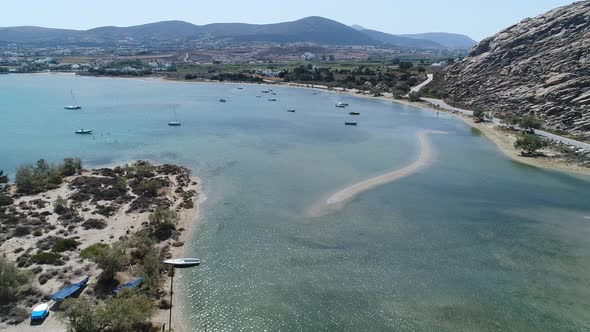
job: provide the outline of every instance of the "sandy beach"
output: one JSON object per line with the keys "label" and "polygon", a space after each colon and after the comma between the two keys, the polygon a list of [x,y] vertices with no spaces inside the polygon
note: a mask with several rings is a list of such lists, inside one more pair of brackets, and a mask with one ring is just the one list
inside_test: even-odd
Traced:
{"label": "sandy beach", "polygon": [[420,142],[420,153],[418,159],[411,164],[399,169],[355,183],[332,194],[325,200],[314,206],[307,211],[308,217],[317,217],[340,208],[352,199],[358,195],[382,185],[393,182],[413,174],[423,168],[432,164],[434,154],[428,136],[436,134],[447,134],[445,131],[423,130],[418,133],[418,137]]}

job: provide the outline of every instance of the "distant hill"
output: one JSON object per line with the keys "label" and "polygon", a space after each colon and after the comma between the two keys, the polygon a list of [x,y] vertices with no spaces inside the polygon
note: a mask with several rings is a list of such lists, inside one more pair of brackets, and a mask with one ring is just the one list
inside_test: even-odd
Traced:
{"label": "distant hill", "polygon": [[496,114],[521,116],[532,113],[544,120],[547,127],[590,138],[590,83],[588,79],[590,74],[590,1],[580,1],[567,6],[558,8],[537,17],[524,20],[479,43],[464,60],[454,64],[445,70],[443,82],[450,99],[474,107],[482,107],[496,112]]}
{"label": "distant hill", "polygon": [[450,33],[440,32],[429,32],[431,33],[409,34],[400,35],[400,36],[410,38],[422,40],[429,40],[438,43],[446,48],[457,49],[470,49],[478,43],[466,35]]}
{"label": "distant hill", "polygon": [[413,38],[395,35],[373,30],[368,29],[364,29],[359,31],[371,38],[379,41],[385,44],[393,45],[402,47],[415,48],[438,49],[446,48],[444,46],[431,40]]}
{"label": "distant hill", "polygon": [[167,21],[128,27],[118,27],[106,26],[83,31],[79,30],[56,29],[37,27],[14,27],[0,28],[0,42],[9,42],[30,45],[98,45],[105,46],[123,44],[153,44],[164,43],[168,44],[197,41],[212,42],[259,42],[290,43],[303,42],[330,45],[377,45],[417,48],[450,48],[450,44],[462,46],[466,43],[451,42],[447,41],[452,38],[443,34],[424,34],[424,38],[420,38],[416,35],[402,36],[392,35],[373,30],[368,30],[358,26],[350,27],[333,20],[320,17],[308,17],[296,21],[271,24],[217,23],[200,26],[180,21]]}

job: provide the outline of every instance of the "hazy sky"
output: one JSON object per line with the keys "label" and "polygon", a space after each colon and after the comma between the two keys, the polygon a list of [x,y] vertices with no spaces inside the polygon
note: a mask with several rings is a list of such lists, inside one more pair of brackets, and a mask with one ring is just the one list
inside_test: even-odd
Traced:
{"label": "hazy sky", "polygon": [[322,16],[336,20],[349,25],[354,24],[391,33],[411,33],[437,31],[453,32],[466,34],[478,40],[491,35],[527,17],[535,16],[555,7],[573,3],[569,0],[408,0],[404,1],[390,0],[226,0],[211,1],[207,0],[47,0],[1,0],[0,26],[30,25],[62,28],[85,29],[106,25],[127,26],[165,20],[183,20],[199,25],[218,22],[272,23],[293,20],[308,16]]}

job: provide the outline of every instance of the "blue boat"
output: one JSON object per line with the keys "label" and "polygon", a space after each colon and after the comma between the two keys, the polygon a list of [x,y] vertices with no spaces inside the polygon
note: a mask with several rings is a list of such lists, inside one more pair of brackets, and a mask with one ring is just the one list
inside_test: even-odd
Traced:
{"label": "blue boat", "polygon": [[46,318],[49,312],[49,308],[47,303],[43,303],[36,306],[31,313],[30,317],[31,321],[42,320]]}
{"label": "blue boat", "polygon": [[63,288],[58,291],[49,297],[54,301],[57,302],[60,302],[69,297],[78,291],[88,283],[89,277],[86,277],[86,278],[79,282]]}
{"label": "blue boat", "polygon": [[115,288],[116,289],[112,292],[115,294],[119,294],[118,293],[125,288],[133,289],[140,285],[143,282],[144,278],[142,277],[133,280],[127,283],[121,285]]}

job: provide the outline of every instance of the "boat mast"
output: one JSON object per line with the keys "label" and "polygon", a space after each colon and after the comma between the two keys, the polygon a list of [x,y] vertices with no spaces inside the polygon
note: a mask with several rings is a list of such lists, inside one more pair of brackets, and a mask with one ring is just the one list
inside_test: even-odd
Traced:
{"label": "boat mast", "polygon": [[78,105],[77,101],[73,92],[73,90],[71,90],[71,94],[73,102],[74,102],[73,105],[74,106],[78,106]]}

